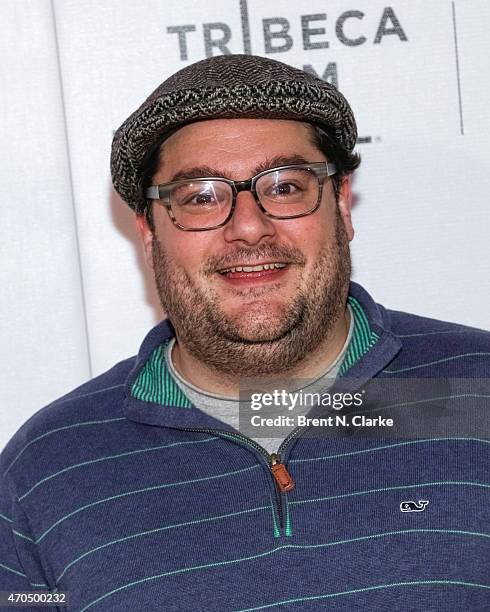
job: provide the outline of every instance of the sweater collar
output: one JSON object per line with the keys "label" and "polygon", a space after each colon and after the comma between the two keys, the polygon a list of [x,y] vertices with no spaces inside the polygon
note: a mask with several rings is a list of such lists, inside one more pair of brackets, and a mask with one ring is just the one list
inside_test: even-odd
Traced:
{"label": "sweater collar", "polygon": [[[182,428],[210,428],[231,429],[193,406],[169,373],[165,365],[164,353],[167,342],[176,334],[171,324],[167,318],[151,330],[144,340],[134,366],[126,382],[126,396],[124,410],[126,417],[134,421],[155,425]],[[348,299],[354,314],[355,321],[353,335],[340,369],[335,387],[342,390],[360,386],[380,372],[394,357],[401,349],[401,341],[390,332],[388,314],[383,307],[375,303],[369,294],[357,283],[351,282]]]}

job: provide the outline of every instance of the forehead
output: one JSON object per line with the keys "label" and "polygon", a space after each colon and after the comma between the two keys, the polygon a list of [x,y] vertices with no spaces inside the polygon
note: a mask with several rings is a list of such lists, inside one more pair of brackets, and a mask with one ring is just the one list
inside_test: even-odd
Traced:
{"label": "forehead", "polygon": [[193,123],[183,127],[165,141],[160,150],[160,162],[157,174],[159,179],[166,180],[171,176],[188,168],[206,166],[215,168],[231,178],[247,178],[250,172],[268,159],[279,157],[303,157],[309,161],[320,161],[323,157],[314,143],[312,126],[303,122],[287,120],[257,119],[219,119]]}

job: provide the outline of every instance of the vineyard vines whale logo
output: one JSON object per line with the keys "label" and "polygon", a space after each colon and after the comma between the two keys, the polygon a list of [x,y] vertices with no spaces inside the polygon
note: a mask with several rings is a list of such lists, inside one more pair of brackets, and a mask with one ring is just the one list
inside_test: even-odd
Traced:
{"label": "vineyard vines whale logo", "polygon": [[419,500],[418,502],[410,501],[404,501],[400,503],[400,510],[403,512],[423,512],[429,503],[429,501],[423,500]]}

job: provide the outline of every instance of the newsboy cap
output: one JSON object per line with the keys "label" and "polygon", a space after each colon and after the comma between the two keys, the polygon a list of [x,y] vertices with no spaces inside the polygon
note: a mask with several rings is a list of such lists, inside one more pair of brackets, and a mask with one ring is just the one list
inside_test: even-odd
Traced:
{"label": "newsboy cap", "polygon": [[113,139],[111,159],[111,173],[115,189],[131,208],[141,210],[145,200],[141,188],[141,165],[153,145],[178,128],[195,121],[224,118],[257,118],[298,120],[317,124],[328,131],[340,146],[350,151],[354,148],[357,137],[356,123],[351,108],[342,94],[331,84],[313,75],[278,61],[258,56],[234,54],[214,56],[185,67],[165,80],[117,130]]}

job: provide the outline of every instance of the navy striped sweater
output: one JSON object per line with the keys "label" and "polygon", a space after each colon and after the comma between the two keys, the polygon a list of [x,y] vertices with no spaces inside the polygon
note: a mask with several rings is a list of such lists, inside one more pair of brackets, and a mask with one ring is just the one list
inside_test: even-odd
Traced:
{"label": "navy striped sweater", "polygon": [[[0,524],[0,590],[57,590],[70,592],[70,611],[237,611],[268,610],[477,611],[490,610],[490,501],[488,420],[480,420],[490,398],[481,384],[490,378],[490,333],[382,308],[359,285],[351,284],[350,300],[355,309],[355,333],[344,362],[338,388],[359,388],[375,381],[412,380],[441,381],[434,395],[396,402],[380,383],[373,415],[386,392],[394,420],[404,424],[388,436],[366,434],[363,428],[342,429],[319,438],[300,430],[281,445],[279,461],[295,481],[294,490],[280,492],[267,452],[190,404],[166,372],[158,355],[173,331],[166,320],[148,334],[137,357],[128,359],[35,414],[15,435],[1,455]],[[443,422],[445,427],[426,435],[412,426],[421,420],[429,425]],[[478,381],[477,391],[455,389],[451,381]]]}

